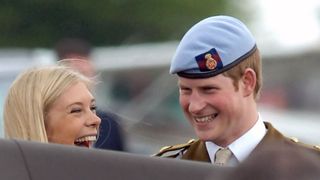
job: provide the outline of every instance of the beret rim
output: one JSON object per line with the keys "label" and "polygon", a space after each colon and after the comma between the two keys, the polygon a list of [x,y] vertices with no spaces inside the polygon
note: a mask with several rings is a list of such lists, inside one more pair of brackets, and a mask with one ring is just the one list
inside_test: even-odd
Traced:
{"label": "beret rim", "polygon": [[241,62],[245,59],[247,58],[257,50],[257,47],[255,43],[254,45],[251,50],[250,50],[245,54],[235,60],[231,63],[223,67],[222,69],[218,70],[205,72],[197,73],[189,73],[186,71],[177,72],[177,75],[181,77],[193,79],[197,79],[206,78],[212,77],[224,72],[232,68]]}

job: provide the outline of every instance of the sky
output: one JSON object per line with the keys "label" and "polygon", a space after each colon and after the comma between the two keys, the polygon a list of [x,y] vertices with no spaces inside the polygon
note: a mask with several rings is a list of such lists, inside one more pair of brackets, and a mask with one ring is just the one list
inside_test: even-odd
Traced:
{"label": "sky", "polygon": [[280,48],[284,50],[301,49],[308,48],[317,44],[320,45],[320,0],[260,0],[258,1],[253,1],[257,8],[258,16],[255,23],[255,34],[259,36],[257,42],[262,41],[265,45],[272,46],[273,49]]}

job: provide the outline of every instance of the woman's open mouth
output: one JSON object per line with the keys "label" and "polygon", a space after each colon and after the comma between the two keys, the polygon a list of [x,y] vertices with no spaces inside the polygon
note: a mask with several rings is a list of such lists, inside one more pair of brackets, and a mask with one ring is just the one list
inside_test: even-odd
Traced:
{"label": "woman's open mouth", "polygon": [[95,135],[87,135],[89,136],[84,136],[76,139],[74,142],[75,145],[81,147],[85,147],[89,148],[92,147],[95,142],[96,142],[97,138]]}

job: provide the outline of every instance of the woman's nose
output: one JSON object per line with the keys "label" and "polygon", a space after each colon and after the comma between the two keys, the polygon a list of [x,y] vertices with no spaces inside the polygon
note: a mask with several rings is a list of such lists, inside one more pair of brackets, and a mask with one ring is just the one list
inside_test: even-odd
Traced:
{"label": "woman's nose", "polygon": [[92,127],[98,128],[100,126],[101,120],[97,115],[96,113],[91,113],[90,116],[90,118],[88,118],[88,125]]}

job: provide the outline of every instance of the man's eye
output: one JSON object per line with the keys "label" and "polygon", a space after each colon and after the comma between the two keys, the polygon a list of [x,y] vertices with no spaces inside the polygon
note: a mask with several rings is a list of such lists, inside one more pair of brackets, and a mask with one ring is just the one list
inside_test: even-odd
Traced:
{"label": "man's eye", "polygon": [[187,88],[180,88],[179,91],[181,95],[186,95],[191,93],[191,90]]}
{"label": "man's eye", "polygon": [[83,110],[80,109],[72,109],[70,113],[79,113]]}
{"label": "man's eye", "polygon": [[213,87],[204,87],[203,90],[207,92],[211,92],[217,90],[219,88]]}
{"label": "man's eye", "polygon": [[189,88],[181,87],[178,89],[181,91],[190,91],[190,89]]}
{"label": "man's eye", "polygon": [[215,90],[215,89],[211,87],[207,87],[202,89],[205,91],[208,91]]}

